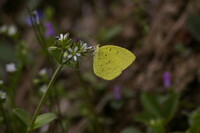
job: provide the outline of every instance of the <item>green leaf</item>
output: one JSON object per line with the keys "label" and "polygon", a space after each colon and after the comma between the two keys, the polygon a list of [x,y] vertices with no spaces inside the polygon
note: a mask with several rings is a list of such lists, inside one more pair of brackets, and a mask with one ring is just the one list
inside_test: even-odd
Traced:
{"label": "green leaf", "polygon": [[196,109],[198,110],[193,111],[189,118],[189,121],[190,127],[187,131],[187,133],[199,133],[200,131],[200,125],[199,127],[200,119],[200,108]]}
{"label": "green leaf", "polygon": [[156,133],[165,133],[165,128],[164,127],[163,120],[161,119],[155,119],[157,120],[153,120],[150,122],[150,126],[154,131]]}
{"label": "green leaf", "polygon": [[155,133],[153,128],[149,126],[148,128],[147,126],[147,129],[146,133]]}
{"label": "green leaf", "polygon": [[134,119],[139,122],[147,124],[148,123],[152,120],[156,118],[150,113],[148,112],[143,112],[138,115],[136,116],[135,117]]}
{"label": "green leaf", "polygon": [[62,63],[61,58],[62,54],[61,56],[61,50],[59,49],[51,49],[53,50],[49,50],[52,55],[53,55],[57,62],[61,64]]}
{"label": "green leaf", "polygon": [[24,110],[20,108],[16,108],[12,110],[20,120],[22,120],[23,123],[27,126],[30,124],[31,120],[31,118],[29,114]]}
{"label": "green leaf", "polygon": [[57,118],[56,114],[52,113],[48,113],[40,115],[39,115],[36,120],[34,124],[33,129],[36,129],[45,125],[49,123],[55,119]]}
{"label": "green leaf", "polygon": [[174,115],[179,103],[179,99],[180,95],[178,94],[173,93],[172,95],[171,93],[167,99],[163,104],[164,105],[162,109],[163,109],[162,112],[164,116],[166,121],[169,122],[173,116]]}
{"label": "green leaf", "polygon": [[160,106],[156,96],[154,94],[154,96],[151,94],[146,92],[141,95],[141,100],[142,104],[146,111],[150,113],[157,118],[162,116],[161,112],[160,111]]}
{"label": "green leaf", "polygon": [[142,133],[140,130],[134,127],[128,127],[124,129],[119,133]]}

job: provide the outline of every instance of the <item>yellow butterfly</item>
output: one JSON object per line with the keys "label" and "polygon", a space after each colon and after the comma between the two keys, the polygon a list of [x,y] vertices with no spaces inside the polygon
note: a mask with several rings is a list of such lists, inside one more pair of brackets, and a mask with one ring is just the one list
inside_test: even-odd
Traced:
{"label": "yellow butterfly", "polygon": [[94,72],[97,76],[106,80],[111,80],[119,76],[122,72],[125,69],[132,64],[136,57],[135,56],[133,53],[126,49],[118,46],[111,45],[107,45],[102,47],[97,46],[94,52],[93,67]]}

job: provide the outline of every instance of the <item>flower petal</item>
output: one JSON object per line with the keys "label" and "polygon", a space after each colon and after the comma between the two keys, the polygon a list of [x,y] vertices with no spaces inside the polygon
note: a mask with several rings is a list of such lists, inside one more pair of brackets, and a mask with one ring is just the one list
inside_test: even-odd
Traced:
{"label": "flower petal", "polygon": [[77,56],[81,56],[81,54],[80,53],[76,53]]}
{"label": "flower petal", "polygon": [[74,60],[77,61],[77,57],[75,56],[74,55]]}
{"label": "flower petal", "polygon": [[77,45],[74,49],[74,51],[75,53],[78,49]]}
{"label": "flower petal", "polygon": [[72,53],[74,51],[70,48],[68,48],[69,52]]}
{"label": "flower petal", "polygon": [[66,57],[71,58],[72,56],[72,54],[70,54]]}

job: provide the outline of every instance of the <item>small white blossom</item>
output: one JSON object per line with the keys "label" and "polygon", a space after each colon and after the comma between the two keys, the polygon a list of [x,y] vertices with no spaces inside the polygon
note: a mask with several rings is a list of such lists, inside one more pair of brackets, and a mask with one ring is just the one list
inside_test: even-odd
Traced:
{"label": "small white blossom", "polygon": [[66,57],[70,58],[74,55],[70,54]]}
{"label": "small white blossom", "polygon": [[63,39],[63,34],[60,34],[58,40],[62,41]]}
{"label": "small white blossom", "polygon": [[58,39],[59,41],[63,41],[66,40],[68,34],[62,35],[64,34],[60,34]]}
{"label": "small white blossom", "polygon": [[74,49],[74,52],[77,52],[78,48],[77,45]]}
{"label": "small white blossom", "polygon": [[0,99],[2,100],[6,99],[6,93],[2,91],[0,91]]}
{"label": "small white blossom", "polygon": [[8,63],[10,64],[6,64],[6,71],[9,72],[14,72],[18,69],[16,69],[16,65],[13,63]]}
{"label": "small white blossom", "polygon": [[15,26],[14,25],[10,25],[8,28],[8,35],[12,35],[16,34],[17,30]]}
{"label": "small white blossom", "polygon": [[74,49],[70,48],[68,48],[68,51],[71,53],[67,56],[68,60],[69,58],[73,58],[75,62],[76,60],[77,62],[77,56],[81,56],[81,52],[80,54],[78,50],[79,49],[77,45]]}
{"label": "small white blossom", "polygon": [[82,47],[85,48],[83,47],[87,47],[87,43],[83,43]]}
{"label": "small white blossom", "polygon": [[17,30],[15,26],[13,25],[8,26],[10,25],[4,25],[0,27],[0,32],[2,33],[6,33],[11,36],[15,34],[16,34]]}
{"label": "small white blossom", "polygon": [[42,69],[37,73],[42,76],[42,75],[46,75],[47,71],[44,67],[43,69]]}
{"label": "small white blossom", "polygon": [[40,87],[40,91],[43,93],[45,93],[47,89],[47,85],[43,85]]}
{"label": "small white blossom", "polygon": [[77,61],[77,57],[78,56],[74,55],[74,60]]}
{"label": "small white blossom", "polygon": [[87,48],[87,43],[83,43],[83,44],[81,48],[83,52],[86,52]]}
{"label": "small white blossom", "polygon": [[81,54],[80,53],[76,53],[76,56],[81,56]]}
{"label": "small white blossom", "polygon": [[89,48],[87,44],[88,43],[83,43],[81,47],[81,52],[86,52],[86,51],[94,49],[94,47],[90,46]]}

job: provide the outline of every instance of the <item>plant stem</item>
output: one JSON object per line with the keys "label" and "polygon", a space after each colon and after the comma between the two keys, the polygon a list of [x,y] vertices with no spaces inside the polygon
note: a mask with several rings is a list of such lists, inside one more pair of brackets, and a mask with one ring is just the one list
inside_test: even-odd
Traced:
{"label": "plant stem", "polygon": [[58,74],[60,71],[62,67],[62,65],[59,65],[53,75],[49,83],[46,91],[43,95],[40,101],[40,102],[37,107],[33,116],[30,124],[28,128],[27,129],[27,133],[30,131],[32,131],[35,121],[44,103],[47,96],[50,91],[50,89],[52,86],[54,82],[58,75]]}
{"label": "plant stem", "polygon": [[62,112],[61,112],[59,100],[58,93],[57,89],[54,90],[56,105],[58,110],[58,114],[60,118],[59,119],[59,123],[62,133],[66,133],[69,131],[66,131],[66,129],[63,125]]}
{"label": "plant stem", "polygon": [[90,118],[92,122],[94,125],[92,125],[93,127],[93,132],[98,133],[102,133],[102,129],[100,124],[98,120],[98,116],[96,112],[95,108],[92,101],[92,98],[87,88],[84,80],[79,70],[77,70],[77,73],[82,86],[84,90],[85,99],[86,99],[87,106],[92,116],[91,118]]}
{"label": "plant stem", "polygon": [[0,100],[0,108],[2,112],[3,118],[5,122],[7,133],[12,133],[12,129],[7,118],[3,105],[3,104]]}

